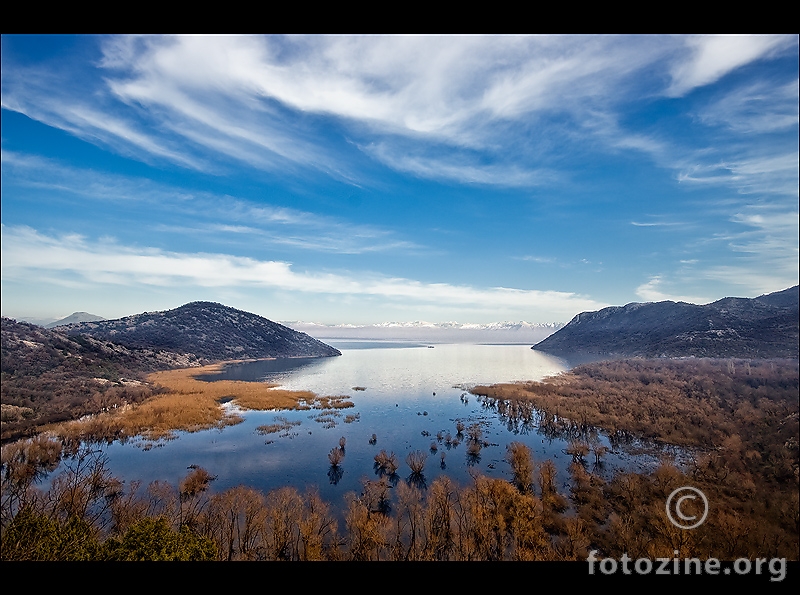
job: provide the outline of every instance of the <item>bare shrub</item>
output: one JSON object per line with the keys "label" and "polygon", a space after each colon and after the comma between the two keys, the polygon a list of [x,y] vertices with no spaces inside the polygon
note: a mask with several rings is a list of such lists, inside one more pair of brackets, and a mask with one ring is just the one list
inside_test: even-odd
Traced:
{"label": "bare shrub", "polygon": [[318,560],[324,560],[326,552],[330,552],[336,542],[337,522],[331,513],[330,506],[322,500],[316,489],[311,489],[306,492],[304,499],[304,511],[299,523],[300,540],[301,544],[300,557],[301,561]]}
{"label": "bare shrub", "polygon": [[471,441],[476,442],[481,441],[483,435],[483,431],[479,423],[474,423],[469,426],[468,431],[468,436]]}
{"label": "bare shrub", "polygon": [[388,454],[385,450],[381,450],[374,458],[375,462],[379,468],[381,470],[385,473],[390,475],[394,474],[399,466],[396,455],[392,452]]}
{"label": "bare shrub", "polygon": [[609,452],[609,448],[602,444],[598,436],[594,436],[590,441],[591,452],[595,455],[595,465],[601,465],[601,459]]}
{"label": "bare shrub", "polygon": [[579,440],[572,440],[566,449],[566,453],[571,455],[573,458],[573,460],[578,460],[583,461],[590,451],[590,447],[586,442]]}
{"label": "bare shrub", "polygon": [[532,490],[534,467],[533,457],[530,450],[524,443],[514,441],[507,446],[506,461],[510,464],[513,475],[513,482],[519,491],[524,494],[529,494]]}
{"label": "bare shrub", "polygon": [[329,453],[328,456],[330,463],[333,467],[338,467],[343,459],[344,457],[344,453],[342,449],[334,447]]}
{"label": "bare shrub", "polygon": [[427,456],[425,453],[417,450],[409,453],[406,457],[406,461],[413,475],[421,475],[423,471]]}
{"label": "bare shrub", "polygon": [[296,489],[292,487],[283,487],[268,493],[265,500],[265,519],[264,528],[266,559],[271,560],[299,560],[301,543],[299,524],[303,516],[303,499]]}
{"label": "bare shrub", "polygon": [[61,460],[62,450],[61,442],[43,435],[31,439],[3,446],[1,451],[2,473],[2,519],[5,524],[20,509],[24,507],[28,500],[30,487],[56,468]]}

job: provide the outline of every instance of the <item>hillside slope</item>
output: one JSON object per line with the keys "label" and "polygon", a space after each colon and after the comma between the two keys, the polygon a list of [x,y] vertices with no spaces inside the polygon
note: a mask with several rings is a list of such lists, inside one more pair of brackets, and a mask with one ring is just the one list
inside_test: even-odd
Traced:
{"label": "hillside slope", "polygon": [[73,419],[110,408],[140,401],[152,395],[152,388],[144,382],[146,373],[152,371],[200,364],[194,355],[152,349],[132,349],[84,336],[68,336],[60,330],[49,330],[36,325],[3,317],[0,327],[0,357],[2,382],[0,386],[0,408],[2,412],[2,430],[0,438],[4,441],[35,432],[41,425]]}
{"label": "hillside slope", "polygon": [[776,357],[797,358],[799,334],[798,285],[786,290],[754,298],[725,298],[706,305],[697,305],[680,302],[634,303],[576,315],[565,327],[532,347],[534,349],[558,355],[584,354],[605,357],[682,357],[686,356],[759,358]]}
{"label": "hillside slope", "polygon": [[61,327],[68,335],[85,335],[119,344],[131,348],[154,348],[194,354],[198,357],[216,361],[239,359],[253,359],[275,357],[323,357],[341,355],[339,351],[301,332],[296,331],[257,315],[212,302],[193,302],[172,310],[157,312],[147,312],[114,320],[87,322]]}

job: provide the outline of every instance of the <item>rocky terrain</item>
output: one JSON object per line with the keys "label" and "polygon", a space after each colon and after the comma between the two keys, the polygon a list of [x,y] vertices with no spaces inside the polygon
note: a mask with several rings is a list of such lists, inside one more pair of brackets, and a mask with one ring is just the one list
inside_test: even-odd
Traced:
{"label": "rocky terrain", "polygon": [[697,305],[681,302],[634,303],[576,315],[565,327],[533,346],[534,349],[561,356],[590,355],[606,358],[625,357],[683,357],[798,358],[799,324],[798,285],[788,289],[754,298],[725,298],[706,305]]}

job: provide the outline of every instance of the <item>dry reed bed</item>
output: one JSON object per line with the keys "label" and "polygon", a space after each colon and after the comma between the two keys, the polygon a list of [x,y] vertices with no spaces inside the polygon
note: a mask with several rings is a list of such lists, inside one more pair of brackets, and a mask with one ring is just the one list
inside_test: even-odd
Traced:
{"label": "dry reed bed", "polygon": [[84,419],[60,424],[55,430],[58,434],[84,439],[105,440],[138,435],[153,440],[171,438],[177,430],[192,432],[240,423],[244,419],[234,411],[223,407],[223,403],[231,401],[241,409],[257,410],[338,409],[354,406],[345,396],[321,397],[310,391],[294,391],[276,388],[273,384],[254,382],[223,380],[212,382],[197,380],[198,376],[220,371],[224,363],[205,366],[157,372],[147,376],[147,381],[162,388],[167,392],[153,397],[138,405],[127,407],[120,411],[104,413]]}

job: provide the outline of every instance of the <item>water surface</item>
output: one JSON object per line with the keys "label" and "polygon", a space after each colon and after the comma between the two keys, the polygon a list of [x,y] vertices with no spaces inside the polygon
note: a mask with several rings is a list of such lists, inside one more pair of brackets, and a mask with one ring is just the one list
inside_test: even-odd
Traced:
{"label": "water surface", "polygon": [[[532,350],[526,345],[423,345],[362,342],[357,345],[330,342],[342,351],[341,357],[260,361],[228,366],[216,377],[277,383],[286,389],[310,390],[322,396],[347,395],[355,406],[320,418],[320,411],[241,412],[245,421],[235,426],[193,433],[178,432],[178,438],[146,451],[142,441],[107,446],[106,451],[111,472],[127,481],[140,480],[145,484],[160,479],[176,484],[191,465],[200,465],[218,478],[211,485],[216,492],[244,483],[265,492],[283,486],[318,487],[324,500],[340,506],[347,491],[360,491],[362,478],[377,479],[373,457],[382,449],[396,453],[400,465],[395,480],[405,480],[411,474],[404,457],[414,449],[427,453],[424,484],[445,473],[462,486],[468,484],[474,471],[493,477],[511,478],[510,468],[504,459],[507,445],[516,439],[531,447],[536,463],[551,458],[559,469],[559,486],[569,478],[566,469],[571,459],[565,452],[566,441],[539,434],[535,418],[530,424],[514,423],[486,406],[466,389],[472,385],[527,380],[540,380],[568,369],[566,361]],[[634,456],[619,447],[607,455],[603,474],[622,468],[646,469],[658,463],[655,456]],[[481,425],[483,446],[476,457],[467,453],[467,434],[457,436],[456,423]],[[345,456],[338,472],[332,471],[327,455],[345,437]],[[285,420],[294,425],[279,434],[260,435],[256,427]]]}

